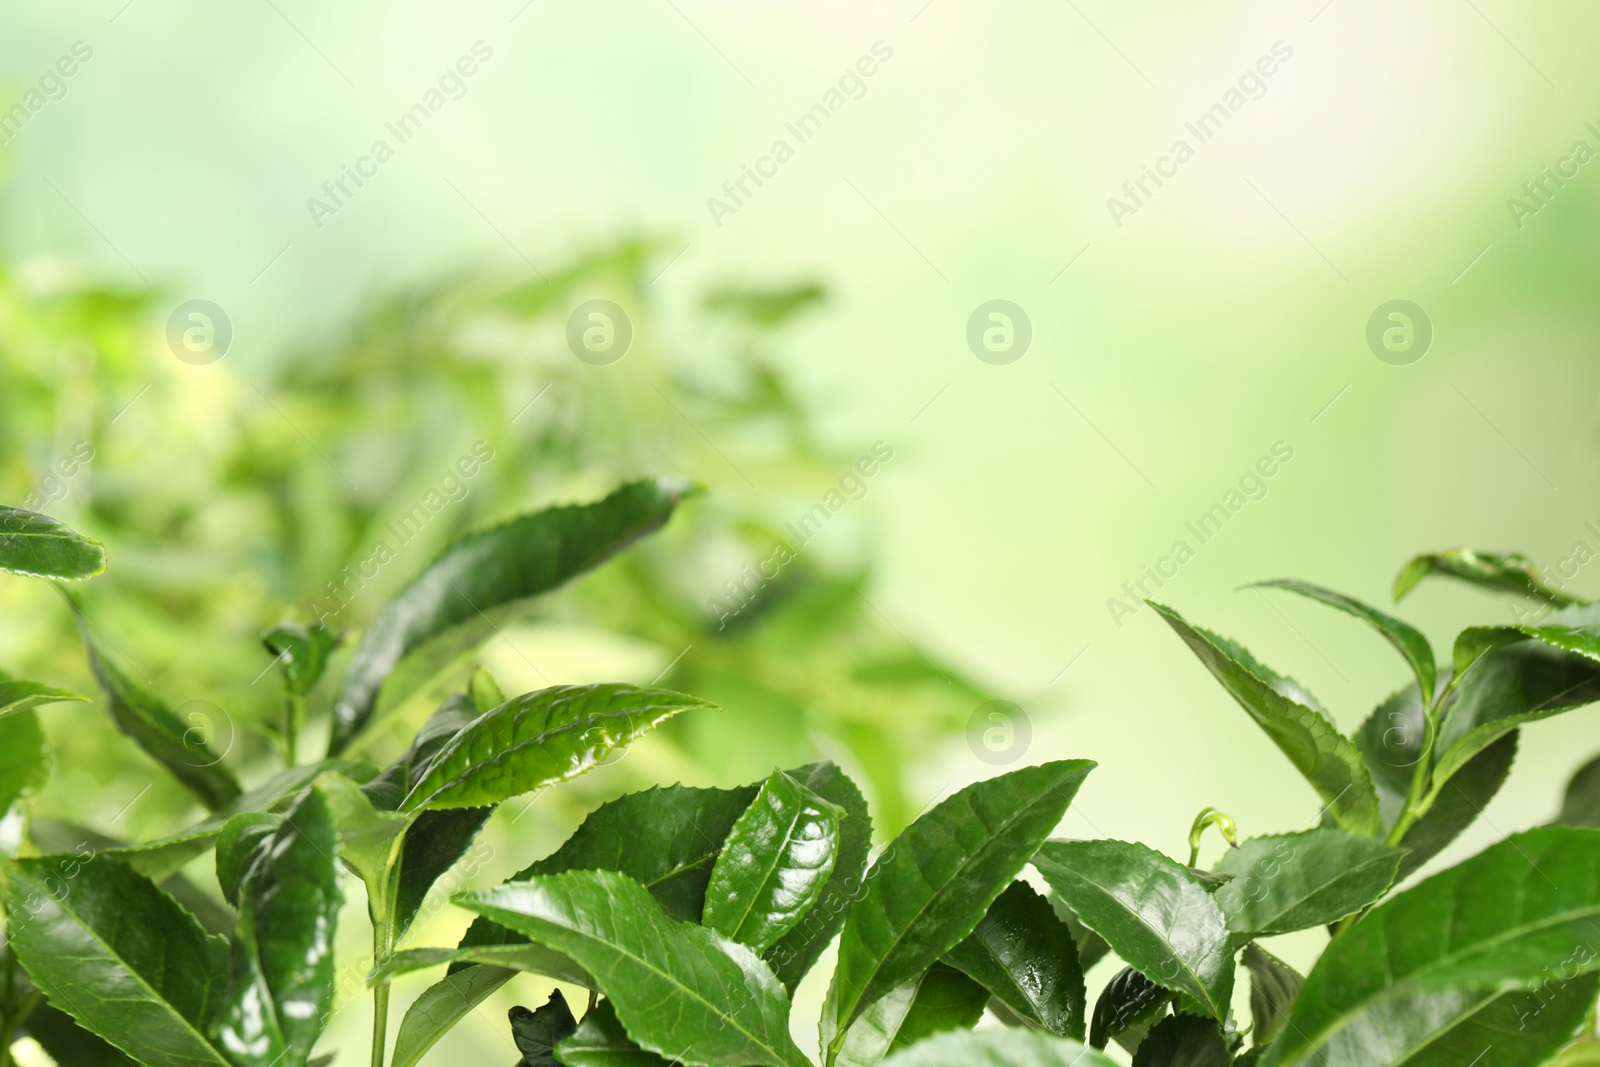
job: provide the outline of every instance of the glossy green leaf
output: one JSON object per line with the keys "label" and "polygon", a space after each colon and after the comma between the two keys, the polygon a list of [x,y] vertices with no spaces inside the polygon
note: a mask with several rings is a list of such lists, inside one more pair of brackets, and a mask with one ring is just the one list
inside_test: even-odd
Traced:
{"label": "glossy green leaf", "polygon": [[30,681],[15,678],[0,670],[0,719],[43,705],[61,702],[88,702],[88,698],[72,692]]}
{"label": "glossy green leaf", "polygon": [[41,788],[48,779],[49,765],[45,737],[36,712],[30,710],[0,719],[0,816],[4,815],[18,799]]}
{"label": "glossy green leaf", "polygon": [[603,1001],[585,1015],[573,1035],[559,1043],[556,1049],[556,1058],[567,1067],[665,1067],[683,1061],[667,1059],[643,1049],[627,1036],[609,1001]]}
{"label": "glossy green leaf", "polygon": [[774,771],[753,801],[735,823],[713,865],[702,920],[703,925],[762,954],[793,928],[816,902],[832,872],[837,857],[842,810],[813,793],[783,771]]}
{"label": "glossy green leaf", "polygon": [[384,682],[406,654],[451,631],[465,649],[485,637],[486,611],[547,592],[599,564],[665,523],[678,503],[691,491],[686,483],[665,479],[630,482],[597,503],[551,508],[520,516],[493,528],[476,532],[450,546],[380,610],[353,653],[335,704],[329,755],[338,755],[370,722]]}
{"label": "glossy green leaf", "polygon": [[1439,552],[1421,554],[1408,561],[1397,576],[1393,592],[1396,601],[1402,599],[1425,578],[1432,575],[1447,576],[1487,589],[1517,593],[1559,606],[1583,602],[1578,599],[1553,588],[1544,583],[1532,561],[1522,554],[1478,552],[1465,548],[1455,548]]}
{"label": "glossy green leaf", "polygon": [[1007,1028],[954,1032],[937,1035],[894,1054],[884,1061],[884,1067],[1113,1067],[1114,1062],[1105,1056],[1076,1042],[1022,1029]]}
{"label": "glossy green leaf", "polygon": [[1155,1023],[1168,1015],[1168,1008],[1176,995],[1131,967],[1125,967],[1108,982],[1097,1000],[1090,1029],[1090,1045],[1095,1048],[1104,1048],[1109,1040],[1114,1038],[1127,1049],[1135,1052]]}
{"label": "glossy green leaf", "polygon": [[1260,665],[1244,648],[1225,638],[1188,623],[1176,611],[1154,602],[1150,605],[1160,613],[1210,671],[1315,788],[1341,827],[1371,837],[1375,835],[1380,816],[1377,797],[1368,771],[1355,745],[1342,735],[1300,686]]}
{"label": "glossy green leaf", "polygon": [[314,790],[305,793],[269,836],[259,840],[239,885],[239,924],[232,953],[232,982],[214,1025],[216,1041],[240,1067],[304,1067],[331,1011],[334,994],[334,935],[343,898],[335,859],[340,838],[324,794]]}
{"label": "glossy green leaf", "polygon": [[23,1022],[22,1034],[35,1040],[56,1064],[68,1067],[128,1067],[130,1062],[126,1055],[101,1038],[77,1025],[71,1016],[46,1002],[41,1002],[35,1006]]}
{"label": "glossy green leaf", "polygon": [[1532,986],[1558,965],[1572,978],[1600,966],[1600,830],[1548,826],[1513,836],[1382,904],[1334,940],[1308,976],[1287,1025],[1267,1056],[1267,1065],[1322,1062],[1326,1053],[1394,1025],[1396,1001],[1422,994]]}
{"label": "glossy green leaf", "polygon": [[554,1054],[555,1045],[573,1034],[578,1024],[560,991],[554,989],[545,1004],[535,1011],[519,1005],[509,1009],[509,1022],[514,1042],[523,1057],[519,1067],[554,1067],[558,1062]]}
{"label": "glossy green leaf", "polygon": [[214,811],[224,807],[239,797],[242,789],[231,771],[221,761],[222,757],[212,750],[205,736],[208,724],[183,722],[163,701],[132,680],[102,654],[85,618],[79,613],[80,628],[91,670],[107,699],[108,712],[116,726]]}
{"label": "glossy green leaf", "polygon": [[1450,992],[1418,995],[1393,1002],[1378,1020],[1364,1020],[1330,1042],[1324,1055],[1329,1063],[1351,1067],[1377,1056],[1400,1067],[1521,1067],[1544,1063],[1580,1030],[1594,1004],[1597,986],[1595,975],[1585,975],[1569,981],[1555,981],[1532,990]]}
{"label": "glossy green leaf", "polygon": [[1600,756],[1584,765],[1571,776],[1566,789],[1561,809],[1555,820],[1557,824],[1573,826],[1600,827]]}
{"label": "glossy green leaf", "polygon": [[1226,1019],[1234,978],[1232,943],[1224,915],[1209,892],[1187,868],[1143,845],[1106,840],[1102,841],[1050,841],[1040,848],[1032,863],[1089,928],[1100,934],[1123,960],[1162,986],[1193,997],[1218,1021]]}
{"label": "glossy green leaf", "polygon": [[1086,1023],[1086,992],[1077,947],[1069,928],[1057,916],[1047,900],[1024,882],[1016,881],[1005,889],[970,935],[944,956],[944,961],[966,973],[1017,1014],[1057,1036],[1083,1040]]}
{"label": "glossy green leaf", "polygon": [[1383,636],[1409,664],[1428,700],[1433,700],[1437,671],[1433,649],[1425,636],[1413,626],[1351,597],[1310,583],[1291,579],[1280,579],[1253,584],[1258,587],[1284,589],[1307,597],[1361,619]]}
{"label": "glossy green leaf", "polygon": [[573,778],[598,765],[659,724],[684,711],[716,707],[700,699],[675,692],[616,684],[559,686],[520,696],[479,717],[454,736],[438,753],[401,805],[401,812],[481,807]]}
{"label": "glossy green leaf", "polygon": [[988,991],[958,970],[936,963],[931,968],[877,1000],[851,1024],[835,1062],[841,1067],[873,1067],[888,1054],[944,1030],[969,1029],[978,1022],[988,1000]]}
{"label": "glossy green leaf", "polygon": [[396,937],[403,935],[410,927],[435,883],[464,856],[493,812],[493,807],[420,812],[403,840],[399,864],[399,879],[394,905]]}
{"label": "glossy green leaf", "polygon": [[764,957],[791,994],[842,927],[847,903],[862,887],[871,846],[873,824],[865,800],[856,784],[832,761],[821,761],[786,772],[809,790],[844,811],[839,828],[837,856],[833,870],[816,903],[790,932],[765,952]]}
{"label": "glossy green leaf", "polygon": [[509,980],[516,972],[488,966],[476,966],[448,977],[425,990],[408,1008],[397,1031],[390,1067],[416,1067],[422,1058],[445,1033]]}
{"label": "glossy green leaf", "polygon": [[325,671],[331,654],[337,643],[337,635],[320,625],[286,622],[265,632],[260,638],[267,651],[277,658],[288,692],[302,697],[312,690]]}
{"label": "glossy green leaf", "polygon": [[536,974],[591,988],[599,988],[590,974],[569,958],[544,946],[522,939],[508,943],[450,947],[424,947],[398,951],[378,962],[368,976],[368,984],[391,981],[401,975],[442,965],[466,965],[452,975],[475,969],[496,969]]}
{"label": "glossy green leaf", "polygon": [[694,1062],[719,1067],[807,1067],[808,1062],[788,1035],[788,995],[763,962],[745,947],[725,940],[705,928],[672,920],[638,882],[611,871],[574,871],[457,895],[456,902],[577,961],[600,982],[630,1037],[646,1049],[674,1058],[692,1048]]}
{"label": "glossy green leaf", "polygon": [[1230,1067],[1232,1057],[1222,1034],[1215,1022],[1202,1017],[1178,1014],[1163,1020],[1153,1027],[1133,1057],[1133,1067]]}
{"label": "glossy green leaf", "polygon": [[235,816],[224,826],[215,843],[216,876],[225,899],[231,905],[238,907],[240,890],[250,866],[256,858],[261,845],[275,834],[282,822],[281,816],[263,812],[249,812]]}
{"label": "glossy green leaf", "polygon": [[47,856],[13,861],[9,873],[9,944],[37,988],[84,1027],[143,1063],[187,1067],[234,1067],[204,1030],[221,1001],[228,978],[228,942],[210,935],[166,893],[122,863],[106,857]]}
{"label": "glossy green leaf", "polygon": [[377,810],[396,811],[413,786],[420,780],[447,744],[463,729],[483,714],[466,694],[455,693],[447,697],[418,730],[406,751],[381,772],[361,787]]}
{"label": "glossy green leaf", "polygon": [[1214,870],[1233,878],[1213,894],[1233,933],[1254,937],[1285,933],[1327,925],[1361,910],[1381,897],[1394,882],[1403,853],[1368,838],[1331,827],[1251,839],[1227,851]]}
{"label": "glossy green leaf", "polygon": [[1250,976],[1250,1000],[1253,1044],[1258,1047],[1268,1045],[1281,1030],[1305,981],[1303,976],[1254,942],[1245,947],[1240,959]]}
{"label": "glossy green leaf", "polygon": [[7,506],[0,506],[0,570],[28,576],[74,581],[90,578],[103,572],[107,565],[102,543],[78,534],[65,524],[42,514]]}
{"label": "glossy green leaf", "polygon": [[917,819],[889,845],[868,874],[862,891],[848,908],[838,951],[838,963],[823,1010],[821,1030],[825,1064],[831,1064],[851,1022],[877,999],[922,972],[971,933],[988,910],[1062,818],[1075,793],[1095,763],[1080,760],[1055,762],[1025,768],[968,786]]}

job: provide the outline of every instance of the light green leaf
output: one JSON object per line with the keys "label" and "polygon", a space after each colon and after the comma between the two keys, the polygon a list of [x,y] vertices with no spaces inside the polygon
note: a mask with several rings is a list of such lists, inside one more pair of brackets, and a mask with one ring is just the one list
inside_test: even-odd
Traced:
{"label": "light green leaf", "polygon": [[73,1017],[78,1023],[141,1062],[173,1067],[234,1067],[203,1030],[220,1003],[228,976],[227,941],[209,935],[167,894],[123,864],[105,857],[49,856],[12,861],[9,873],[9,944],[35,984],[55,1006]]}
{"label": "light green leaf", "polygon": [[1056,916],[1048,901],[1024,882],[1013,882],[994,902],[972,933],[945,956],[945,961],[974,979],[1014,1012],[1055,1035],[1083,1040],[1086,1023],[1086,992],[1076,944],[1069,927]]}
{"label": "light green leaf", "polygon": [[678,503],[693,491],[686,483],[664,479],[628,483],[597,503],[544,509],[471,534],[451,546],[382,608],[354,651],[335,704],[329,755],[338,755],[370,723],[384,681],[408,653],[449,633],[457,650],[469,649],[493,631],[484,626],[490,610],[541,594],[596,566],[665,523]]}
{"label": "light green leaf", "polygon": [[958,970],[936,963],[928,970],[880,998],[851,1024],[835,1063],[842,1067],[873,1067],[887,1055],[939,1031],[971,1028],[981,1016],[988,999],[988,991]]}
{"label": "light green leaf", "polygon": [[599,764],[665,720],[683,711],[716,707],[700,699],[671,691],[615,684],[559,686],[520,696],[485,714],[462,729],[441,750],[401,804],[401,812],[481,807],[573,778]]}
{"label": "light green leaf", "polygon": [[1088,927],[1100,934],[1123,960],[1160,985],[1195,998],[1204,1010],[1220,1021],[1226,1020],[1234,977],[1232,940],[1222,912],[1203,884],[1187,868],[1143,845],[1106,840],[1102,841],[1049,841],[1042,846],[1033,860],[1034,866]]}
{"label": "light green leaf", "polygon": [[501,981],[509,979],[511,971],[523,971],[590,988],[598,988],[595,979],[571,959],[540,944],[520,940],[503,944],[416,948],[396,952],[379,962],[368,977],[369,984],[390,981],[401,975],[442,965],[472,964],[453,972],[447,978],[475,970],[497,969],[508,972]]}
{"label": "light green leaf", "polygon": [[0,506],[0,570],[28,576],[74,581],[90,578],[104,572],[107,558],[102,543],[78,534],[63,523],[41,514],[12,507]]}
{"label": "light green leaf", "polygon": [[813,793],[783,771],[774,771],[749,807],[734,824],[714,864],[710,878],[702,924],[760,954],[789,932],[814,905],[832,872],[837,857],[842,810]]}
{"label": "light green leaf", "polygon": [[852,1021],[876,1000],[923,971],[968,936],[1060,820],[1094,763],[1080,760],[1055,762],[1025,768],[968,786],[917,819],[888,846],[869,872],[862,893],[849,905],[838,951],[838,963],[823,1011],[821,1029],[825,1064],[831,1064]]}
{"label": "light green leaf", "polygon": [[0,719],[16,714],[41,705],[62,702],[88,702],[88,698],[66,690],[16,678],[0,670]]}
{"label": "light green leaf", "polygon": [[49,765],[45,737],[36,712],[31,710],[0,719],[0,817],[5,814],[17,800],[43,787],[48,779]]}
{"label": "light green leaf", "polygon": [[1550,826],[1518,834],[1392,898],[1335,938],[1308,976],[1287,1025],[1264,1062],[1269,1066],[1322,1062],[1333,1056],[1354,1054],[1352,1042],[1368,1040],[1364,1035],[1396,1026],[1398,1001],[1419,995],[1534,986],[1558,965],[1569,978],[1594,970],[1600,956],[1600,830]]}
{"label": "light green leaf", "polygon": [[261,639],[267,651],[278,659],[287,690],[292,694],[303,696],[311,691],[326,670],[329,658],[338,641],[336,634],[320,625],[308,625],[296,622],[286,622],[262,634]]}
{"label": "light green leaf", "polygon": [[1022,1029],[1006,1028],[956,1032],[937,1035],[894,1054],[884,1061],[884,1067],[1114,1067],[1113,1060],[1076,1042]]}
{"label": "light green leaf", "polygon": [[674,1058],[692,1050],[693,1062],[718,1067],[808,1067],[808,1062],[788,1035],[788,994],[762,961],[745,947],[725,940],[705,928],[670,919],[639,882],[610,871],[575,871],[458,895],[456,902],[577,961],[598,979],[630,1037],[644,1048]]}
{"label": "light green leaf", "polygon": [[1463,547],[1419,555],[1408,561],[1397,576],[1394,588],[1394,597],[1397,603],[1429,575],[1447,576],[1488,589],[1513,592],[1559,606],[1584,602],[1545,584],[1532,561],[1520,553],[1477,552]]}
{"label": "light green leaf", "polygon": [[1376,630],[1405,658],[1412,669],[1427,700],[1431,702],[1435,691],[1436,667],[1433,651],[1425,636],[1413,626],[1346,595],[1306,582],[1290,579],[1280,579],[1253,584],[1258,587],[1282,589],[1300,594],[1358,618]]}
{"label": "light green leaf", "polygon": [[1327,925],[1357,912],[1382,896],[1392,886],[1403,853],[1370,839],[1335,828],[1319,828],[1292,834],[1257,837],[1228,850],[1216,867],[1216,873],[1233,877],[1213,894],[1233,933],[1252,937],[1280,934]]}
{"label": "light green leaf", "polygon": [[1303,976],[1254,942],[1244,948],[1240,961],[1249,973],[1251,981],[1250,996],[1253,1043],[1258,1048],[1270,1044],[1281,1030],[1305,981]]}
{"label": "light green leaf", "polygon": [[1377,797],[1368,771],[1355,745],[1340,733],[1300,686],[1260,665],[1245,649],[1230,640],[1188,623],[1173,609],[1151,602],[1213,675],[1279,747],[1316,790],[1341,826],[1369,837],[1376,835],[1380,816]]}
{"label": "light green leaf", "polygon": [[492,967],[473,967],[448,977],[424,991],[407,1009],[396,1036],[390,1067],[416,1067],[423,1057],[444,1034],[513,976],[513,971]]}

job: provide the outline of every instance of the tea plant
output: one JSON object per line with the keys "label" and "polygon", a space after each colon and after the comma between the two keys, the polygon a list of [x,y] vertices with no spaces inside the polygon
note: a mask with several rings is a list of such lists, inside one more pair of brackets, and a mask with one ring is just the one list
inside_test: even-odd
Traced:
{"label": "tea plant", "polygon": [[[580,1067],[812,1067],[790,1034],[791,995],[833,942],[838,946],[817,1043],[821,1067],[1105,1067],[1113,1040],[1144,1065],[1520,1065],[1597,1063],[1593,1024],[1600,953],[1600,763],[1575,776],[1558,823],[1517,834],[1398,893],[1392,890],[1470,825],[1507,778],[1521,725],[1600,699],[1600,608],[1545,587],[1525,559],[1455,551],[1418,557],[1401,572],[1397,597],[1434,573],[1531,596],[1553,610],[1514,625],[1463,629],[1444,667],[1416,628],[1355,600],[1300,581],[1265,583],[1347,612],[1377,630],[1401,654],[1413,677],[1348,738],[1304,687],[1264,666],[1238,644],[1152,605],[1309,782],[1324,804],[1313,827],[1244,840],[1231,817],[1209,808],[1193,821],[1186,864],[1136,842],[1050,838],[1094,763],[1058,759],[965,787],[919,816],[872,858],[872,821],[859,787],[832,762],[793,767],[737,789],[657,787],[602,804],[563,845],[504,883],[451,897],[477,917],[457,946],[399,948],[433,883],[461,858],[497,804],[586,772],[668,718],[712,707],[690,695],[625,685],[557,686],[507,699],[481,670],[426,721],[405,753],[382,769],[348,756],[405,660],[457,654],[492,628],[492,614],[568,580],[667,520],[683,488],[633,483],[596,504],[538,512],[460,541],[387,605],[355,648],[334,707],[329,755],[246,790],[219,761],[204,762],[172,711],[110,661],[90,619],[81,627],[113,721],[213,811],[190,829],[140,846],[85,839],[63,851],[59,829],[25,822],[22,800],[46,766],[37,708],[79,696],[32,682],[0,680],[0,800],[8,810],[3,1055],[25,1033],[65,1065],[135,1062],[153,1067],[305,1067],[335,1004],[333,935],[343,905],[338,863],[364,883],[373,931],[374,1067],[419,1065],[442,1035],[520,971],[589,990],[581,1019],[558,990],[541,1007],[512,1009],[508,1026],[524,1065]],[[87,578],[105,567],[100,547],[41,515],[5,511],[0,567],[66,581]],[[334,635],[291,623],[266,635],[285,682],[284,748],[293,760],[308,690],[327,663]],[[1324,927],[1328,946],[1304,977],[1264,947],[1265,938]],[[408,1009],[387,1049],[388,987],[397,974],[444,971]],[[210,850],[225,907],[175,872]],[[1084,972],[1110,953],[1124,964],[1089,1009]],[[1203,833],[1214,826],[1230,846],[1209,870],[1197,866]],[[1248,1018],[1234,1008],[1241,967],[1249,979]],[[1021,877],[1030,864],[1052,896]],[[1004,1025],[973,1029],[986,1012]]]}

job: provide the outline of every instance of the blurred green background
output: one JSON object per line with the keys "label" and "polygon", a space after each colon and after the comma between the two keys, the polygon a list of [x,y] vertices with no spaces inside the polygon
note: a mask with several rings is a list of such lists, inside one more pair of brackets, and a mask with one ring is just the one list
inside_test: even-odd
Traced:
{"label": "blurred green background", "polygon": [[[1600,569],[1568,563],[1578,542],[1600,552],[1600,172],[1575,145],[1600,153],[1599,13],[1589,4],[1331,2],[1152,5],[805,2],[781,6],[698,0],[317,5],[277,0],[226,8],[156,0],[6,8],[0,54],[0,497],[51,513],[108,543],[112,570],[84,590],[86,610],[180,712],[197,714],[248,776],[273,765],[261,727],[277,713],[256,634],[309,602],[481,439],[496,457],[337,621],[355,629],[451,536],[536,504],[596,497],[627,475],[685,474],[710,491],[625,561],[548,600],[481,654],[508,689],[605,678],[677,684],[725,704],[723,717],[679,724],[578,789],[540,799],[541,819],[496,818],[488,878],[546,851],[601,797],[659,779],[728,784],[822,753],[861,773],[886,833],[952,788],[995,772],[966,738],[990,698],[1015,701],[1032,735],[1011,757],[1098,759],[1063,833],[1138,838],[1178,855],[1193,811],[1215,803],[1253,834],[1306,825],[1317,799],[1156,618],[1109,605],[1184,539],[1195,555],[1150,592],[1299,678],[1352,729],[1405,671],[1362,627],[1309,603],[1235,590],[1252,579],[1297,575],[1382,604],[1395,569],[1413,552],[1458,544],[1525,551],[1581,593],[1600,594]],[[58,768],[36,807],[134,838],[181,826],[187,801],[148,784],[141,756],[89,705],[47,714]],[[1567,773],[1600,745],[1592,711],[1526,730],[1515,779],[1441,864],[1552,814]],[[90,685],[67,611],[47,588],[0,581],[0,665],[56,684]],[[720,629],[716,599],[879,441],[894,455],[753,604]],[[1443,646],[1461,624],[1507,619],[1511,603],[1439,584],[1416,593],[1403,612]],[[567,348],[568,315],[592,298],[622,306],[635,336],[619,363],[592,367]],[[199,367],[175,358],[164,331],[176,307],[210,300],[232,324],[226,356]],[[1400,298],[1423,308],[1434,337],[1417,362],[1382,362],[1365,337],[1375,309]],[[999,298],[1024,310],[1033,340],[1015,363],[980,361],[965,337],[975,308]],[[1293,455],[1206,545],[1186,530],[1276,446]],[[440,1050],[504,1056],[503,1003]],[[1203,141],[1188,127],[1233,90],[1239,105]],[[446,909],[414,937],[442,944],[465,924]],[[802,141],[789,125],[820,103],[829,116]],[[420,102],[428,117],[402,141],[390,125]],[[329,1037],[363,1047],[354,1006]]]}

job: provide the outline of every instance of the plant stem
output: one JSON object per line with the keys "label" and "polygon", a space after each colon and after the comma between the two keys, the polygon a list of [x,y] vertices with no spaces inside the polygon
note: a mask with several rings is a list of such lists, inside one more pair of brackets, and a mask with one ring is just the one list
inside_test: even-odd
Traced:
{"label": "plant stem", "polygon": [[284,732],[285,765],[291,768],[298,765],[297,752],[299,728],[305,717],[305,698],[297,694],[291,693],[286,696]]}
{"label": "plant stem", "polygon": [[[382,899],[368,902],[373,925],[374,962],[379,965],[393,953],[395,939],[393,900],[397,898],[400,873],[398,861],[385,878]],[[384,981],[373,986],[374,1004],[374,1020],[370,1067],[383,1067],[387,1033],[387,1018],[390,995],[390,981]]]}
{"label": "plant stem", "polygon": [[374,1020],[372,1044],[371,1067],[384,1067],[388,1007],[390,992],[389,982],[384,982],[374,987]]}

